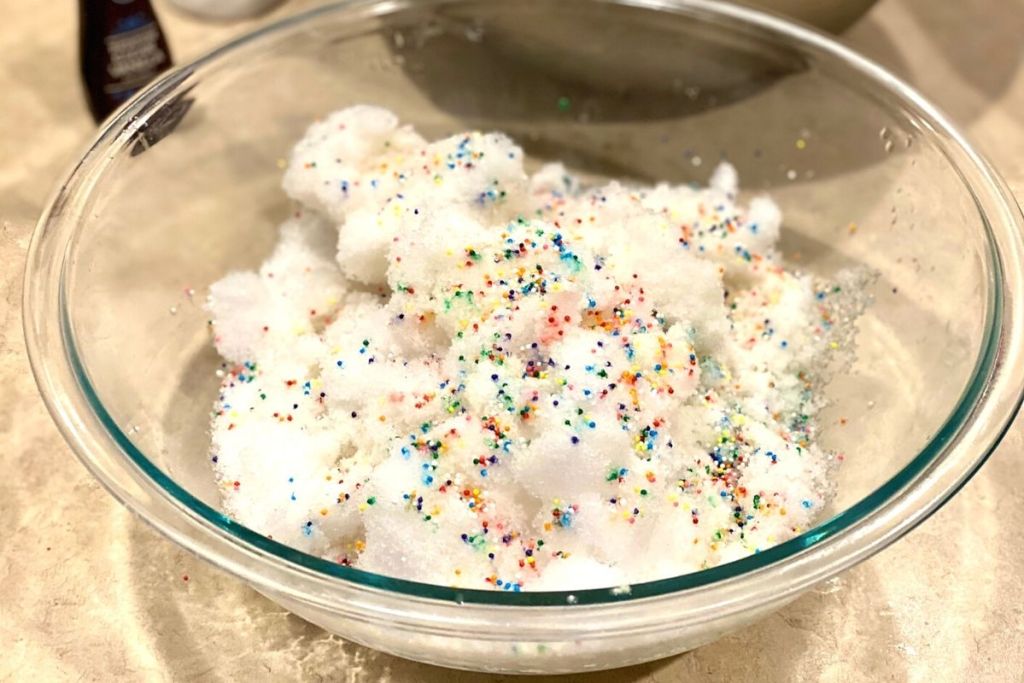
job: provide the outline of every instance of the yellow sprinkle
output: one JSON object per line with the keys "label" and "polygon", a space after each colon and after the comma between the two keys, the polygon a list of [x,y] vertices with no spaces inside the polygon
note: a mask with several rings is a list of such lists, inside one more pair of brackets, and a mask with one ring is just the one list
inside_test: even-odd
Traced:
{"label": "yellow sprinkle", "polygon": [[807,145],[806,141],[802,138],[798,139],[797,139],[795,144],[796,148],[801,150],[805,149]]}

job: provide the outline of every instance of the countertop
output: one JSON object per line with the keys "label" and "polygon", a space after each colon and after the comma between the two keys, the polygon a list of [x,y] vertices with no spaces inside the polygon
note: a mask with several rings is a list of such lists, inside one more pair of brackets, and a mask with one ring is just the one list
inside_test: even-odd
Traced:
{"label": "countertop", "polygon": [[[0,0],[0,93],[0,387],[0,680],[316,680],[471,681],[500,679],[410,663],[339,640],[289,614],[239,582],[177,548],[131,515],[94,482],[63,442],[39,398],[24,351],[20,310],[23,264],[32,227],[51,187],[93,132],[77,79],[74,3]],[[883,553],[811,592],[762,623],[692,652],[638,667],[578,677],[587,681],[881,681],[1024,681],[1024,420],[1018,420],[990,461],[962,492],[926,523]],[[1024,190],[1024,0],[883,0],[842,38],[902,76],[946,110],[998,167],[1020,198]],[[227,24],[205,24],[157,3],[176,58],[180,62],[256,24],[313,3],[293,1],[260,20]]]}

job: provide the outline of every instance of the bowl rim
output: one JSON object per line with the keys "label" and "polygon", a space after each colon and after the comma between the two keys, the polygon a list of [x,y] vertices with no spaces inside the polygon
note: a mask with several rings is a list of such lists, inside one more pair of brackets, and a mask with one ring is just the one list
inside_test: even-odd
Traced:
{"label": "bowl rim", "polygon": [[[689,574],[613,589],[514,592],[452,588],[389,577],[338,564],[295,550],[250,530],[189,494],[138,450],[101,403],[78,354],[66,302],[66,272],[73,259],[76,232],[90,193],[112,158],[183,85],[195,71],[237,51],[337,13],[367,13],[382,17],[410,7],[410,0],[343,0],[283,19],[235,39],[156,80],[108,119],[89,147],[50,198],[32,236],[25,275],[23,315],[29,359],[43,399],[63,435],[81,461],[116,498],[174,541],[261,588],[342,612],[370,607],[381,614],[396,607],[388,598],[399,598],[403,607],[477,604],[491,608],[593,607],[615,603],[620,610],[648,598],[687,596],[688,602],[675,616],[695,616],[712,604],[726,611],[742,609],[752,600],[763,603],[784,599],[876,553],[922,522],[963,486],[998,444],[1020,406],[1024,385],[1024,309],[1021,235],[1024,219],[1004,182],[936,107],[888,71],[825,35],[767,13],[712,0],[590,0],[595,3],[686,14],[698,21],[715,21],[765,31],[778,40],[841,63],[915,113],[973,196],[988,238],[989,297],[984,336],[972,375],[952,412],[925,447],[893,477],[853,505],[797,537],[752,556]],[[461,0],[430,0],[432,6],[452,4]],[[429,619],[421,608],[416,617]]]}

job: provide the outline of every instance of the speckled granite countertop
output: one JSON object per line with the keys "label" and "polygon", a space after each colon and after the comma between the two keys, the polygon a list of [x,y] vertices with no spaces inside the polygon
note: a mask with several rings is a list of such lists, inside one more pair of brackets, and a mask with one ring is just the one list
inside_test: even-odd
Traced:
{"label": "speckled granite countertop", "polygon": [[[22,340],[20,310],[22,268],[32,226],[52,185],[92,131],[77,80],[73,4],[0,0],[0,93],[0,387],[0,680],[320,680],[469,681],[497,679],[410,663],[343,642],[290,615],[234,579],[201,562],[155,534],[109,497],[76,461],[50,421],[31,378]],[[1019,419],[991,461],[953,501],[916,531],[880,555],[810,593],[755,627],[684,655],[638,667],[580,677],[592,681],[926,681],[1024,681],[1024,424]],[[1024,190],[1024,0],[885,0],[843,36],[846,41],[908,79],[943,108],[994,161],[1019,197]],[[179,62],[252,26],[253,22],[213,25],[199,23],[157,4]],[[293,1],[277,12],[291,12],[310,2]]]}

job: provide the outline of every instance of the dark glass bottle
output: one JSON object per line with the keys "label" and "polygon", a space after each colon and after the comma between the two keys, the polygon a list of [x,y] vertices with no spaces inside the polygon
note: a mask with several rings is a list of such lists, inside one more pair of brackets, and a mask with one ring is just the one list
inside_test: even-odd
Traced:
{"label": "dark glass bottle", "polygon": [[100,121],[158,74],[171,66],[171,58],[165,37],[149,0],[79,0],[80,14],[80,56],[81,68],[90,110],[95,120]]}

